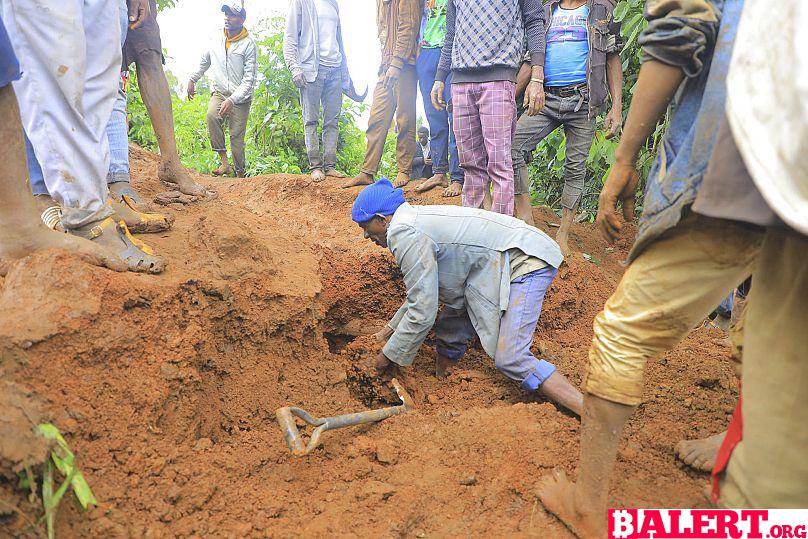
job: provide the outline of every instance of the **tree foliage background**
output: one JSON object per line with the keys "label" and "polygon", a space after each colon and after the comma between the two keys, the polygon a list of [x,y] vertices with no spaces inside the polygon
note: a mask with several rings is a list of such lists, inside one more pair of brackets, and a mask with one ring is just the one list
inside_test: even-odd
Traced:
{"label": "tree foliage background", "polygon": [[[259,80],[253,102],[247,130],[248,175],[306,172],[307,168],[299,95],[284,64],[282,50],[284,21],[279,18],[259,23],[250,30],[258,46]],[[190,101],[177,94],[177,88],[184,87],[185,81],[179,81],[168,71],[169,83],[171,87],[178,149],[184,165],[206,174],[218,166],[217,157],[210,149],[205,120],[210,89],[204,78],[197,85],[197,96]],[[563,183],[565,148],[563,129],[558,129],[544,140],[537,148],[530,166],[532,204],[546,205],[559,212]],[[619,0],[615,10],[615,18],[622,23],[622,33],[625,45],[621,55],[624,70],[623,107],[624,119],[630,105],[640,65],[641,52],[636,39],[647,24],[643,16],[643,0]],[[597,131],[587,162],[587,175],[580,218],[592,220],[596,212],[598,194],[612,164],[617,141],[605,139],[601,130],[603,118],[599,118]],[[337,167],[349,174],[357,173],[364,157],[365,135],[356,122],[369,104],[357,104],[345,98],[340,126]],[[136,77],[133,72],[128,101],[131,140],[153,151],[157,151],[156,139],[137,88]],[[640,193],[666,124],[661,122],[640,156]],[[390,131],[380,167],[379,176],[395,176],[395,134]],[[173,6],[177,0],[158,0],[159,9]]]}

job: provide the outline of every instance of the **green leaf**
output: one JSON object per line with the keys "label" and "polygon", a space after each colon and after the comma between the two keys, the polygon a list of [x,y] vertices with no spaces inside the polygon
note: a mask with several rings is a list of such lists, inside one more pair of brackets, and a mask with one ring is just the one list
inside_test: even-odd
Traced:
{"label": "green leaf", "polygon": [[613,13],[613,17],[616,22],[622,21],[629,10],[630,4],[626,0],[622,0],[616,7]]}

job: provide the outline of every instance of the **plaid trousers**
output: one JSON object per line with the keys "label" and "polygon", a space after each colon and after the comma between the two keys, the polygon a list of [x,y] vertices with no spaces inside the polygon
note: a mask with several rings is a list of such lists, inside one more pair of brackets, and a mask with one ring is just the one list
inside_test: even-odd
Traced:
{"label": "plaid trousers", "polygon": [[514,174],[511,154],[512,142],[516,127],[515,83],[508,81],[493,81],[480,83],[452,83],[451,88],[453,108],[453,127],[458,148],[459,159],[465,175],[462,199],[463,206],[481,208],[489,185],[493,182],[493,202],[491,210],[506,215],[513,215],[514,205]]}

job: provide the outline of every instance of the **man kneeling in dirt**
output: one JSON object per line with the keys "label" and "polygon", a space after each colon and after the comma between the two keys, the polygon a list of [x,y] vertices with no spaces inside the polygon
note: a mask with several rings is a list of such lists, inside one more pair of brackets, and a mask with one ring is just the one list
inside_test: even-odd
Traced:
{"label": "man kneeling in dirt", "polygon": [[[469,341],[476,333],[485,351],[493,358],[498,369],[528,392],[534,392],[580,415],[583,403],[581,393],[547,361],[535,358],[530,350],[544,297],[563,259],[558,244],[539,230],[515,218],[478,209],[453,206],[412,206],[405,201],[402,190],[394,188],[388,180],[382,179],[362,190],[352,207],[352,218],[364,231],[364,236],[381,247],[390,248],[403,274],[408,298],[389,323],[377,336],[386,343],[373,363],[379,373],[410,364],[434,324],[437,343],[436,375],[440,377],[465,354]],[[439,302],[444,304],[443,311],[438,315]]]}

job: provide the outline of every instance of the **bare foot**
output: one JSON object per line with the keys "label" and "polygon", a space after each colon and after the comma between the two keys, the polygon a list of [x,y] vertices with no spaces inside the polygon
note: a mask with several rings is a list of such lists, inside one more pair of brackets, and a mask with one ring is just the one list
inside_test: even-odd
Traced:
{"label": "bare foot", "polygon": [[575,484],[570,481],[563,469],[555,468],[551,474],[542,478],[537,485],[537,493],[540,500],[547,510],[553,514],[560,520],[578,537],[582,539],[599,539],[606,536],[605,515],[602,515],[602,521],[598,522],[594,515],[585,513],[575,506]]}
{"label": "bare foot", "polygon": [[394,188],[402,188],[408,184],[411,180],[409,175],[405,173],[399,172],[397,175],[396,179],[393,183]]}
{"label": "bare foot", "polygon": [[211,172],[215,176],[229,176],[233,175],[233,168],[228,165],[223,164]]}
{"label": "bare foot", "polygon": [[369,185],[373,183],[374,179],[372,175],[362,172],[360,172],[357,176],[351,179],[344,183],[341,187],[346,188],[361,186]]}
{"label": "bare foot", "polygon": [[181,166],[162,162],[158,169],[158,179],[167,184],[173,187],[178,191],[186,195],[197,197],[201,200],[210,200],[215,199],[219,194],[215,191],[206,189],[205,187],[195,182]]}
{"label": "bare foot", "polygon": [[675,446],[674,450],[678,458],[693,469],[705,472],[711,472],[715,464],[716,457],[722,443],[726,435],[726,431],[703,439],[693,440],[682,440]]}
{"label": "bare foot", "polygon": [[325,170],[325,174],[327,177],[331,177],[341,179],[347,178],[346,174],[334,168],[333,168]]}
{"label": "bare foot", "polygon": [[441,355],[437,354],[436,358],[435,369],[436,377],[443,378],[447,377],[449,373],[449,369],[456,363],[448,358]]}
{"label": "bare foot", "polygon": [[326,174],[320,169],[314,169],[311,173],[311,178],[313,182],[317,182],[318,183],[324,181],[326,178]]}
{"label": "bare foot", "polygon": [[43,225],[38,225],[28,229],[22,227],[2,232],[2,241],[0,241],[0,275],[5,275],[10,263],[38,251],[48,249],[62,249],[78,256],[89,263],[118,271],[127,271],[127,264],[113,253],[92,242],[82,238],[50,230]]}
{"label": "bare foot", "polygon": [[440,187],[446,187],[446,175],[441,173],[434,175],[430,178],[426,180],[419,185],[415,188],[415,192],[419,193],[423,193],[435,188]]}
{"label": "bare foot", "polygon": [[443,195],[445,197],[456,197],[462,195],[463,184],[456,181],[452,181],[448,187],[444,190]]}

